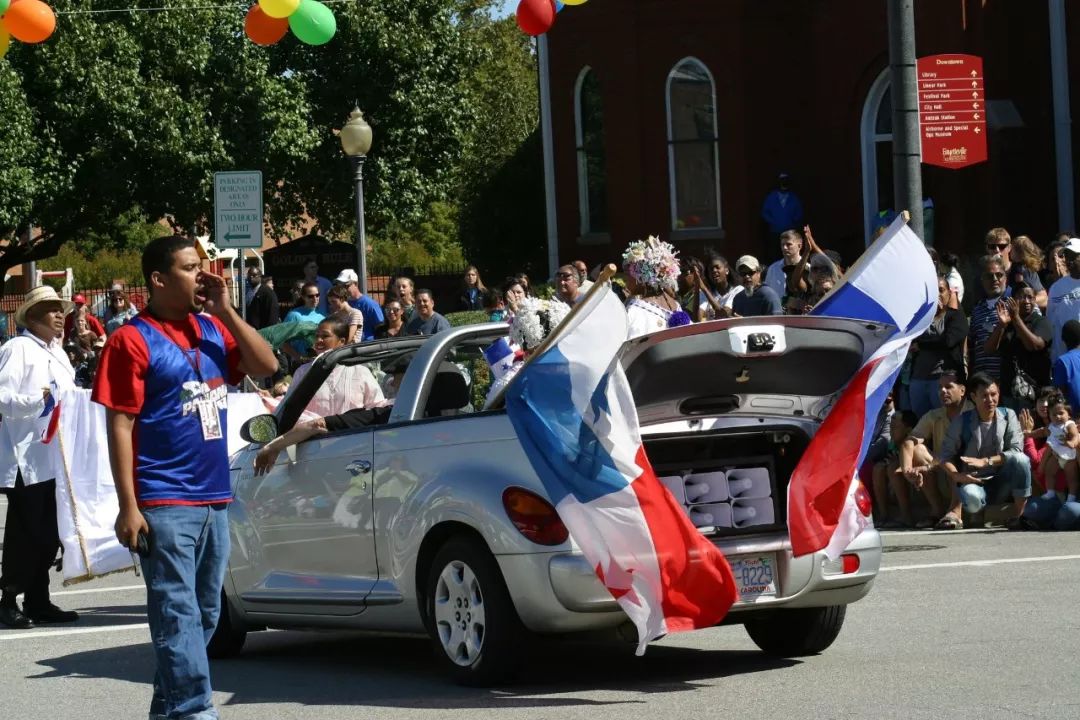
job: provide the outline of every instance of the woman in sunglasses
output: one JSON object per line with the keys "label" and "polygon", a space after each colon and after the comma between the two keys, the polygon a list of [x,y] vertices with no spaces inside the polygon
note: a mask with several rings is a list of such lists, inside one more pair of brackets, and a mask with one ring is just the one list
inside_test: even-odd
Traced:
{"label": "woman in sunglasses", "polygon": [[105,329],[108,336],[112,335],[114,331],[125,324],[137,315],[138,311],[130,302],[126,293],[120,285],[114,285],[110,292],[108,306],[105,313]]}

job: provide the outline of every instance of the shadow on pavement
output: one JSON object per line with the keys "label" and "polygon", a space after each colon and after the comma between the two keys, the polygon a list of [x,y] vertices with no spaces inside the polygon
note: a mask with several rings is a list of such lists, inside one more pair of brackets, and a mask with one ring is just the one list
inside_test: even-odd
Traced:
{"label": "shadow on pavement", "polygon": [[[227,705],[293,703],[314,706],[332,705],[431,709],[523,708],[645,703],[632,693],[692,691],[703,681],[794,666],[797,661],[772,658],[755,651],[731,651],[652,646],[644,658],[634,657],[631,647],[611,643],[541,642],[525,661],[516,684],[490,689],[459,688],[444,672],[426,639],[373,637],[360,634],[277,632],[250,634],[245,652],[238,658],[213,662],[214,690],[233,694]],[[36,677],[104,677],[146,684],[148,693],[154,662],[148,643],[78,653],[37,661],[53,669]],[[567,693],[618,690],[620,699],[604,700],[567,697]]]}

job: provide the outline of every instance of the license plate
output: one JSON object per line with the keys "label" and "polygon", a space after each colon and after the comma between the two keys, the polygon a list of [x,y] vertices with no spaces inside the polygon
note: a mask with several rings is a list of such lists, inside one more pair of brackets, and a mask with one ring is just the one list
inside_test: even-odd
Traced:
{"label": "license plate", "polygon": [[732,561],[731,566],[741,601],[751,603],[763,598],[774,597],[776,593],[775,560],[774,555],[762,555],[758,556],[741,557]]}

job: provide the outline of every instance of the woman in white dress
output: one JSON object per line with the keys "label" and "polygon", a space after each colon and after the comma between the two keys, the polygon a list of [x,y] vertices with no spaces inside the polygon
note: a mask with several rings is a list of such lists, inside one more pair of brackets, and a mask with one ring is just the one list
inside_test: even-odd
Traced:
{"label": "woman in white dress", "polygon": [[629,328],[628,337],[633,338],[670,327],[687,324],[692,320],[681,308],[676,298],[680,273],[680,266],[673,246],[651,235],[647,239],[631,242],[622,256],[623,269],[627,277],[627,288],[631,295],[626,304]]}
{"label": "woman in white dress", "polygon": [[[380,407],[390,404],[385,398],[382,390],[371,371],[363,364],[349,366],[337,365],[308,403],[305,412],[324,417],[343,414],[351,409]],[[318,354],[344,346],[350,330],[348,322],[339,317],[332,316],[323,320],[317,327],[314,348]],[[291,387],[295,388],[310,369],[312,363],[308,362],[295,371]]]}

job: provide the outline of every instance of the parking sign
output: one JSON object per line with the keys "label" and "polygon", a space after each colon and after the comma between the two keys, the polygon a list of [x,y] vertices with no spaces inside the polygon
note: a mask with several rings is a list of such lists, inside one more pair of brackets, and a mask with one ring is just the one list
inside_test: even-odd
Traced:
{"label": "parking sign", "polygon": [[262,246],[263,232],[262,171],[233,171],[214,173],[215,203],[214,243],[220,249],[237,248],[258,248]]}

